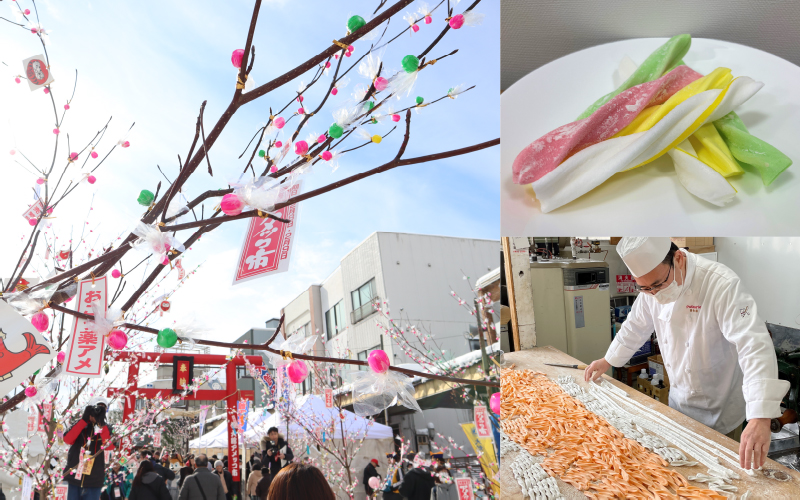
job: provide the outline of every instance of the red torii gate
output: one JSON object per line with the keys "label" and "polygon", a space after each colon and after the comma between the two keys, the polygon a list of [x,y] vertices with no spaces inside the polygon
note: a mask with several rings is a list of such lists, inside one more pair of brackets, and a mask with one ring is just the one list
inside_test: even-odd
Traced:
{"label": "red torii gate", "polygon": [[[108,388],[107,397],[112,398],[121,393],[124,401],[123,421],[127,421],[134,410],[137,396],[133,396],[133,392],[138,392],[138,397],[143,399],[168,398],[175,394],[172,388],[160,389],[138,388],[136,379],[139,372],[139,364],[143,362],[152,363],[157,361],[161,363],[173,363],[174,356],[193,357],[195,365],[226,366],[226,388],[222,390],[199,390],[195,393],[190,391],[184,400],[226,401],[226,410],[228,430],[229,470],[235,482],[241,482],[240,467],[238,459],[239,441],[233,430],[233,422],[237,417],[236,403],[238,399],[255,400],[254,391],[241,391],[237,389],[236,367],[245,365],[245,359],[250,365],[263,366],[262,356],[237,356],[231,359],[222,354],[199,354],[140,352],[122,351],[108,354],[105,359],[113,361],[129,361],[127,388]],[[238,393],[238,397],[230,397]]]}

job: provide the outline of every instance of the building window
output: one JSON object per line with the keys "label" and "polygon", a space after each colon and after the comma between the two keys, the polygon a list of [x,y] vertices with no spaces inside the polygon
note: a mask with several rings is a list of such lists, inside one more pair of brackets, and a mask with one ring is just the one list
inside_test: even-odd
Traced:
{"label": "building window", "polygon": [[330,340],[341,332],[344,328],[343,301],[340,301],[325,313],[325,318],[327,334],[327,339]]}
{"label": "building window", "polygon": [[[357,354],[357,359],[363,361],[367,361],[369,353],[374,350],[380,349],[381,345],[377,345],[372,348],[362,351]],[[358,365],[360,371],[366,371],[369,367],[366,365]]]}
{"label": "building window", "polygon": [[236,369],[236,377],[237,379],[248,378],[252,378],[247,368],[248,367],[241,365],[243,366],[237,366]]}
{"label": "building window", "polygon": [[353,310],[351,320],[352,323],[357,323],[371,314],[375,311],[373,304],[378,301],[376,290],[374,278],[363,285],[356,290],[351,292],[351,296],[353,305]]}

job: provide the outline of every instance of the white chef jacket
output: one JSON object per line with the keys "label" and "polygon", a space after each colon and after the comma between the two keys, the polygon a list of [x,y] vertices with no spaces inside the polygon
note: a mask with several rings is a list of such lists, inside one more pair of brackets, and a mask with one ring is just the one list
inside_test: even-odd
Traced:
{"label": "white chef jacket", "polygon": [[736,428],[746,419],[780,417],[780,402],[790,387],[790,382],[778,379],[777,361],[773,344],[764,323],[758,316],[754,299],[745,289],[737,275],[726,266],[682,250],[687,258],[683,294],[673,303],[661,306],[651,294],[639,293],[626,320],[605,354],[605,360],[615,367],[624,366],[655,330],[670,383],[669,406],[725,435]]}

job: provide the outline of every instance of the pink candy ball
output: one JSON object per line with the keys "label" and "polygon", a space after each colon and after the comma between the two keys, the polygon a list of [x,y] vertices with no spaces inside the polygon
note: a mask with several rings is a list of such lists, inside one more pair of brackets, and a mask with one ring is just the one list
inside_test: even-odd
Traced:
{"label": "pink candy ball", "polygon": [[37,224],[37,219],[33,218],[32,218],[28,220],[29,224],[29,225],[34,226]]}
{"label": "pink candy ball", "polygon": [[15,77],[15,83],[19,84],[20,82],[21,84],[21,79],[17,77]]}
{"label": "pink candy ball", "polygon": [[379,91],[382,91],[386,89],[389,83],[387,79],[383,77],[377,77],[374,82],[375,89]]}
{"label": "pink candy ball", "polygon": [[56,129],[53,129],[53,133],[55,134],[59,134],[60,132],[58,128],[54,128]]}
{"label": "pink candy ball", "polygon": [[368,358],[368,364],[371,370],[376,373],[384,373],[388,370],[390,365],[390,361],[388,356],[386,352],[382,350],[374,350],[369,353]]}
{"label": "pink candy ball", "polygon": [[321,155],[322,159],[326,161],[330,161],[332,158],[332,153],[329,151],[324,151]]}
{"label": "pink candy ball", "polygon": [[121,277],[121,273],[118,269],[114,269],[111,273],[112,278],[113,278],[117,279]]}
{"label": "pink candy ball", "polygon": [[368,480],[368,484],[373,490],[377,490],[380,488],[380,484],[381,482],[379,477],[375,476],[373,476]]}
{"label": "pink candy ball", "polygon": [[302,383],[306,378],[308,374],[308,368],[305,362],[301,360],[297,359],[292,361],[291,363],[287,368],[287,372],[291,382],[296,383]]}
{"label": "pink candy ball", "polygon": [[70,109],[70,105],[69,104],[65,104],[64,107],[65,110],[69,110]]}
{"label": "pink candy ball", "polygon": [[305,111],[303,107],[299,107],[297,111],[298,114],[301,115],[305,114]]}
{"label": "pink candy ball", "polygon": [[91,157],[91,158],[95,159],[99,156],[97,152],[92,151],[90,155]]}
{"label": "pink candy ball", "polygon": [[297,100],[302,103],[304,99],[305,98],[301,95],[299,96],[298,96]]}
{"label": "pink candy ball", "polygon": [[30,15],[30,11],[29,9],[25,9],[24,11],[25,15]]}
{"label": "pink candy ball", "polygon": [[50,92],[50,91],[48,87],[45,87],[44,89],[44,93],[47,94],[51,93]]}
{"label": "pink candy ball", "polygon": [[45,183],[45,179],[44,178],[40,178],[36,180],[37,184],[41,185]]}
{"label": "pink candy ball", "polygon": [[128,148],[130,146],[130,142],[128,141],[124,141],[121,145],[122,148]]}
{"label": "pink candy ball", "polygon": [[16,151],[12,149],[11,151],[10,149],[10,155],[15,155]]}
{"label": "pink candy ball", "polygon": [[397,114],[393,114],[391,117],[392,121],[397,122],[399,121],[401,117]]}
{"label": "pink candy ball", "polygon": [[330,62],[326,62],[326,63],[325,67],[328,68],[332,67],[331,66],[331,63]]}
{"label": "pink candy ball", "polygon": [[40,311],[33,315],[31,322],[38,332],[43,332],[47,330],[49,326],[49,317],[45,313]]}
{"label": "pink candy ball", "polygon": [[415,24],[411,26],[413,32],[418,32],[420,28],[417,24]]}
{"label": "pink candy ball", "polygon": [[283,144],[282,145],[282,141],[276,141],[275,146],[275,147],[280,148],[281,148]]}
{"label": "pink candy ball", "polygon": [[326,138],[325,134],[321,135],[317,138],[317,142],[320,143],[321,143],[325,142]]}
{"label": "pink candy ball", "polygon": [[238,69],[241,68],[242,58],[243,60],[244,50],[242,49],[237,49],[235,50],[234,50],[231,57],[231,61],[234,67]]}
{"label": "pink candy ball", "polygon": [[352,52],[348,51],[346,53],[345,51],[345,56],[347,57],[351,57],[351,53]]}
{"label": "pink candy ball", "polygon": [[66,357],[66,353],[64,352],[59,352],[57,356],[57,362],[59,363],[63,363]]}
{"label": "pink candy ball", "polygon": [[231,193],[223,196],[222,200],[220,204],[222,211],[227,215],[231,216],[240,214],[242,212],[244,204],[241,200],[236,194]]}
{"label": "pink candy ball", "polygon": [[96,177],[92,175],[89,175],[87,178],[87,182],[90,184],[94,184],[96,181]]}
{"label": "pink candy ball", "polygon": [[304,155],[308,153],[308,145],[306,141],[302,140],[295,142],[295,153],[299,155]]}
{"label": "pink candy ball", "polygon": [[74,152],[69,155],[69,159],[74,162],[75,161],[79,158],[79,156],[77,152]]}
{"label": "pink candy ball", "polygon": [[32,28],[31,31],[31,32],[35,34],[36,32],[37,34],[37,30],[36,28]]}
{"label": "pink candy ball", "polygon": [[116,350],[120,350],[124,349],[127,344],[128,337],[123,331],[119,330],[114,330],[109,333],[108,338],[108,342],[109,346]]}
{"label": "pink candy ball", "polygon": [[454,16],[449,20],[449,24],[452,29],[459,29],[463,26],[464,22],[464,16],[461,14],[459,14]]}
{"label": "pink candy ball", "polygon": [[273,123],[276,128],[281,129],[284,127],[285,123],[285,119],[282,117],[278,117],[274,119]]}
{"label": "pink candy ball", "polygon": [[331,91],[331,95],[337,95],[338,91],[338,89],[334,87]]}
{"label": "pink candy ball", "polygon": [[277,172],[278,169],[276,165],[274,165],[270,168],[270,172],[272,173]]}
{"label": "pink candy ball", "polygon": [[169,257],[166,255],[164,255],[161,260],[161,264],[167,266],[165,265],[169,265]]}
{"label": "pink candy ball", "polygon": [[34,386],[27,386],[25,390],[25,394],[27,397],[31,397],[31,398],[37,395],[38,391],[36,387]]}
{"label": "pink candy ball", "polygon": [[490,400],[490,408],[492,412],[498,415],[500,414],[501,398],[501,393],[498,392],[491,395]]}
{"label": "pink candy ball", "polygon": [[349,45],[347,49],[348,51],[352,53],[354,51],[354,47],[353,45]]}
{"label": "pink candy ball", "polygon": [[432,17],[430,16],[425,16],[424,20],[425,22],[425,24],[431,24],[432,22]]}

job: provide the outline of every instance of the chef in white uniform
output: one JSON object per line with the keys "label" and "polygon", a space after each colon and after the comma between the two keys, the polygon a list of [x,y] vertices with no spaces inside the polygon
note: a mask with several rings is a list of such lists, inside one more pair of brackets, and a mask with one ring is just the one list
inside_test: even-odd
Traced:
{"label": "chef in white uniform", "polygon": [[[740,466],[758,468],[765,462],[770,442],[770,419],[781,416],[780,403],[790,386],[789,382],[778,379],[777,361],[773,345],[764,323],[758,316],[756,303],[735,273],[725,266],[677,248],[667,237],[625,237],[618,243],[617,250],[634,277],[640,292],[630,312],[603,359],[594,361],[585,371],[585,380],[596,380],[612,366],[622,367],[655,331],[670,382],[669,406],[694,419],[740,442]],[[746,419],[748,423],[742,433],[742,423]]]}

